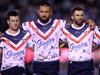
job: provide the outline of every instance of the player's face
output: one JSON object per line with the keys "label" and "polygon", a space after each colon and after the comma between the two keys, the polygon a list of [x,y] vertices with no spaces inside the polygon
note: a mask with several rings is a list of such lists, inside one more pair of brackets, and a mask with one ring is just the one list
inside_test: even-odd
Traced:
{"label": "player's face", "polygon": [[72,17],[72,21],[73,19],[74,23],[78,25],[82,25],[84,21],[84,13],[81,9],[80,11],[76,10],[73,14]]}
{"label": "player's face", "polygon": [[15,30],[15,31],[19,29],[20,21],[20,20],[19,16],[11,16],[10,16],[8,21],[7,19],[7,22],[9,26],[9,27],[11,30]]}
{"label": "player's face", "polygon": [[38,14],[38,18],[39,18],[41,22],[45,23],[48,22],[52,14],[52,11],[50,7],[48,6],[40,6],[37,12]]}

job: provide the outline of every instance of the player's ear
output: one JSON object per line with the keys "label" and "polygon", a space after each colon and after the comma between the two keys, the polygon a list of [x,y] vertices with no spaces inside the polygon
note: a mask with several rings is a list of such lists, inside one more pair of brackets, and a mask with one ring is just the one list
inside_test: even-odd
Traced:
{"label": "player's ear", "polygon": [[73,21],[74,18],[72,14],[71,18]]}
{"label": "player's ear", "polygon": [[7,24],[9,24],[9,20],[7,20]]}

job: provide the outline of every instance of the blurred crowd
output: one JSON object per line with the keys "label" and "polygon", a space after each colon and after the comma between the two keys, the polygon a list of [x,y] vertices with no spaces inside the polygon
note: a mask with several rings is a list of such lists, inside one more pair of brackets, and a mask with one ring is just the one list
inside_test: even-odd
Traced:
{"label": "blurred crowd", "polygon": [[[54,11],[53,14],[54,14],[53,17],[54,18],[55,18],[69,19],[71,9],[76,6],[80,6],[84,8],[86,13],[86,18],[90,18],[94,20],[98,26],[100,23],[100,9],[99,11],[100,7],[100,0],[45,0],[48,1],[51,5],[52,3]],[[7,27],[6,23],[5,19],[6,21],[6,16],[9,11],[12,10],[18,10],[20,12],[21,18],[21,22],[24,22],[28,20],[36,20],[36,15],[35,10],[36,12],[35,8],[36,10],[36,6],[40,1],[44,1],[42,0],[0,0],[0,31],[4,32],[5,31]]]}

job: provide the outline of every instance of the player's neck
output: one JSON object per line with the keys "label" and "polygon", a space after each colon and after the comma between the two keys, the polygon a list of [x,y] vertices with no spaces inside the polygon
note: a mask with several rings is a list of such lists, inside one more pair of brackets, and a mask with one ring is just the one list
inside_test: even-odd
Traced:
{"label": "player's neck", "polygon": [[51,17],[48,22],[44,23],[42,23],[38,18],[37,22],[42,25],[44,26],[49,24],[51,21]]}
{"label": "player's neck", "polygon": [[73,22],[72,27],[75,29],[80,29],[84,27],[85,23],[81,24],[83,25],[78,25],[74,23]]}
{"label": "player's neck", "polygon": [[9,28],[6,32],[11,35],[16,36],[18,33],[19,35],[20,29],[14,30],[10,29]]}
{"label": "player's neck", "polygon": [[82,25],[83,24],[78,24],[74,23],[72,24],[76,27],[81,27]]}

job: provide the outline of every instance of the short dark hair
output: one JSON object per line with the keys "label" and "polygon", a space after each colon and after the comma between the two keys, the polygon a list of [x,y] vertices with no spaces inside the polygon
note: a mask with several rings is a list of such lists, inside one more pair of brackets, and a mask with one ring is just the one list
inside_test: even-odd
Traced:
{"label": "short dark hair", "polygon": [[47,6],[51,8],[52,10],[52,6],[49,2],[45,1],[40,1],[37,7],[39,8],[41,6]]}
{"label": "short dark hair", "polygon": [[74,9],[73,7],[72,14],[77,10],[79,11],[83,11],[85,10],[81,7],[75,7]]}
{"label": "short dark hair", "polygon": [[9,20],[10,16],[19,16],[19,13],[16,11],[10,11],[9,13],[8,11],[7,20]]}

